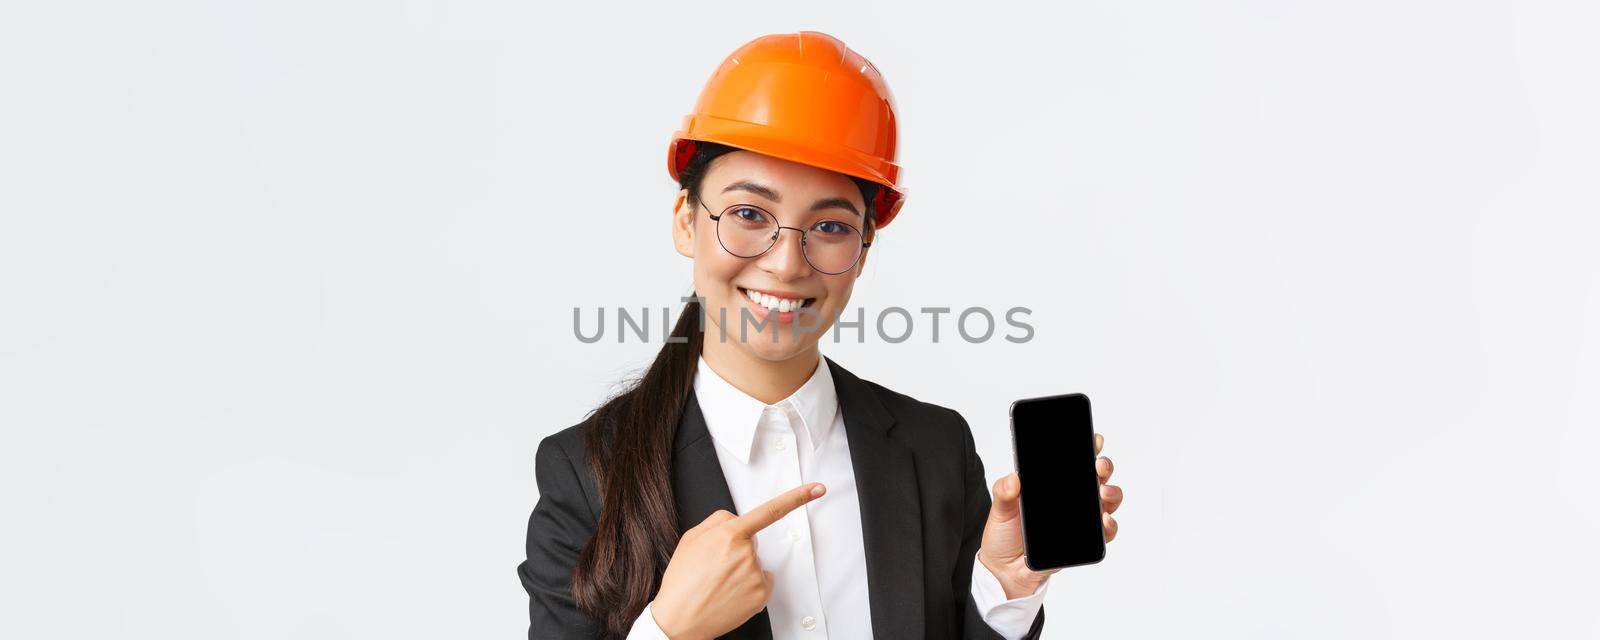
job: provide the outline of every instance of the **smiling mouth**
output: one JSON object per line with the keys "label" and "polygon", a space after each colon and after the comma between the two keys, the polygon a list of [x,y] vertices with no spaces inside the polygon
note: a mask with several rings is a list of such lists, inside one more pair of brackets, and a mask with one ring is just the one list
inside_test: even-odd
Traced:
{"label": "smiling mouth", "polygon": [[773,311],[782,312],[787,312],[812,305],[817,298],[794,299],[790,298],[780,298],[765,293],[744,288],[738,287],[739,292],[752,302]]}

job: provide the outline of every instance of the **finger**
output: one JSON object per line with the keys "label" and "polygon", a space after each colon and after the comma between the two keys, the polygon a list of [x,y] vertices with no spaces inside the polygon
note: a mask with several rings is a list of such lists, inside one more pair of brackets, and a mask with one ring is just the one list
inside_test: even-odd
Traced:
{"label": "finger", "polygon": [[685,535],[692,533],[697,533],[716,526],[736,516],[727,510],[720,509],[713,512],[704,519],[698,524],[686,531]]}
{"label": "finger", "polygon": [[990,520],[1006,521],[1016,517],[1019,510],[1020,482],[1019,476],[1013,472],[997,480],[994,484],[992,490],[993,497],[990,516]]}
{"label": "finger", "polygon": [[1109,481],[1114,469],[1112,462],[1108,457],[1101,457],[1096,460],[1096,468],[1097,474],[1102,482]]}
{"label": "finger", "polygon": [[1103,514],[1103,526],[1105,533],[1105,540],[1109,543],[1116,537],[1118,526],[1117,521],[1109,514]]}
{"label": "finger", "polygon": [[1100,490],[1103,506],[1103,511],[1108,514],[1115,512],[1122,502],[1124,496],[1120,487],[1113,485],[1102,485]]}
{"label": "finger", "polygon": [[737,527],[742,533],[750,536],[781,519],[790,512],[801,507],[825,493],[825,487],[820,483],[809,483],[785,492],[744,514],[729,521],[729,525]]}
{"label": "finger", "polygon": [[1093,437],[1094,441],[1094,447],[1095,455],[1099,455],[1104,445],[1104,438],[1100,433],[1095,433]]}

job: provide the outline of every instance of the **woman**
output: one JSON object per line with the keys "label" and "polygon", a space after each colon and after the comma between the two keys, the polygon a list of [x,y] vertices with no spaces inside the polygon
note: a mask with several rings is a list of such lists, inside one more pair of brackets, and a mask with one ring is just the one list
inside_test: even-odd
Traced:
{"label": "woman", "polygon": [[[678,252],[692,259],[695,299],[686,306],[669,340],[640,380],[575,426],[542,440],[535,459],[540,498],[530,519],[526,559],[518,571],[530,598],[530,638],[732,638],[1037,638],[1047,573],[1031,572],[1023,561],[1015,474],[997,481],[992,504],[968,425],[959,414],[862,380],[819,353],[818,340],[846,306],[877,228],[887,225],[900,210],[894,106],[886,85],[871,64],[829,35],[805,33],[758,38],[733,53],[712,78],[669,149],[669,172],[679,183],[672,235]],[[1114,536],[1121,491],[1109,484],[1110,460],[1099,459],[1107,540]]]}

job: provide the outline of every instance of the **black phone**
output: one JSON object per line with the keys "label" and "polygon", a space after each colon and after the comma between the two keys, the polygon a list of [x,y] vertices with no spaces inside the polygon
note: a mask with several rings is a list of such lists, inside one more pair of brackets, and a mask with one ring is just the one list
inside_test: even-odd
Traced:
{"label": "black phone", "polygon": [[1106,550],[1089,399],[1083,394],[1067,394],[1019,400],[1011,404],[1010,415],[1016,469],[1021,485],[1020,501],[1026,565],[1036,571],[1096,563],[1105,558]]}

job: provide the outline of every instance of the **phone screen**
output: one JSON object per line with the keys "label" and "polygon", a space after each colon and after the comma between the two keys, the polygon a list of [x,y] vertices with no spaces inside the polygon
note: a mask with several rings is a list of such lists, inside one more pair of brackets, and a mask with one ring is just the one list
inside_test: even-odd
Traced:
{"label": "phone screen", "polygon": [[1021,400],[1014,403],[1011,410],[1012,430],[1017,471],[1021,484],[1021,507],[1026,561],[1031,569],[1038,570],[1094,563],[1105,558],[1105,545],[1089,399],[1082,393]]}

